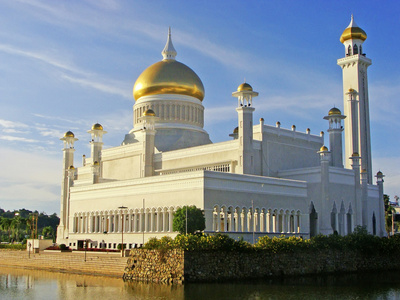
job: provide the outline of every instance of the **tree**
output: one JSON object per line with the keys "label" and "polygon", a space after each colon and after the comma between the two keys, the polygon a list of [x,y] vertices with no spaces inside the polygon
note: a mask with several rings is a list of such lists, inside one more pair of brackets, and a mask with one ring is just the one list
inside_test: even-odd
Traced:
{"label": "tree", "polygon": [[2,230],[6,231],[8,234],[8,240],[10,243],[11,235],[11,225],[12,219],[7,218],[3,217],[2,217],[0,225]]}
{"label": "tree", "polygon": [[[173,226],[173,231],[177,231],[182,234],[189,233],[194,233],[197,231],[203,231],[205,228],[205,218],[202,210],[193,205],[191,206],[185,206],[181,208],[177,209],[178,210],[174,213]],[[187,219],[187,224],[185,223]]]}
{"label": "tree", "polygon": [[390,204],[390,199],[388,195],[385,194],[383,195],[385,207],[385,224],[386,230],[389,235],[392,231],[392,216],[394,212],[395,214],[395,209]]}
{"label": "tree", "polygon": [[49,238],[53,239],[54,242],[54,230],[51,226],[47,226],[43,228],[42,233],[42,234],[44,237],[45,238],[49,239]]}

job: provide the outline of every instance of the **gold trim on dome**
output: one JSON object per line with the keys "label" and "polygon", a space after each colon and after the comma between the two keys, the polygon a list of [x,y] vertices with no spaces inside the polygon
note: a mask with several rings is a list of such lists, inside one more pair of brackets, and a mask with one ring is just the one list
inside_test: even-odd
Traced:
{"label": "gold trim on dome", "polygon": [[200,79],[194,71],[187,66],[175,60],[170,59],[166,59],[152,65],[143,71],[136,81],[133,90],[133,95],[136,100],[144,96],[163,94],[175,94],[191,96],[203,101],[205,93],[204,87]]}
{"label": "gold trim on dome", "polygon": [[75,137],[73,132],[71,131],[67,131],[64,135],[64,137]]}
{"label": "gold trim on dome", "polygon": [[328,149],[325,145],[321,147],[320,150],[321,152],[326,151],[328,151]]}
{"label": "gold trim on dome", "polygon": [[247,83],[243,83],[239,85],[237,89],[237,91],[253,91],[253,89],[251,85]]}
{"label": "gold trim on dome", "polygon": [[97,123],[92,126],[92,130],[103,130],[103,126],[101,124]]}
{"label": "gold trim on dome", "polygon": [[352,39],[359,39],[363,41],[364,41],[367,39],[367,35],[364,30],[363,30],[359,27],[347,27],[343,32],[340,38],[340,42],[343,43],[347,40]]}
{"label": "gold trim on dome", "polygon": [[151,109],[148,109],[141,115],[146,116],[156,116],[155,112]]}
{"label": "gold trim on dome", "polygon": [[341,115],[341,112],[338,108],[334,107],[331,109],[330,109],[328,114],[329,116],[334,115]]}

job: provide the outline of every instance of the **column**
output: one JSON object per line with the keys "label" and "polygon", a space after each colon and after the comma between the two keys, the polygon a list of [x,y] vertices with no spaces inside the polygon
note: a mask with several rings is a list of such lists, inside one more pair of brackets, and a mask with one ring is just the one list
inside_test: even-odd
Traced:
{"label": "column", "polygon": [[144,213],[144,232],[148,232],[148,213],[146,210]]}
{"label": "column", "polygon": [[173,217],[174,209],[171,207],[169,210],[169,225],[168,232],[172,232],[173,230]]}
{"label": "column", "polygon": [[163,226],[162,230],[163,232],[167,232],[168,220],[167,216],[167,212],[165,208],[163,210]]}

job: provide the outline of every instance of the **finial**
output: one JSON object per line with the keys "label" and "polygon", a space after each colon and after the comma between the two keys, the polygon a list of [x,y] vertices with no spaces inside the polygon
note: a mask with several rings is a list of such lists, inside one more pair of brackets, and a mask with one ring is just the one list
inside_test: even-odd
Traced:
{"label": "finial", "polygon": [[171,27],[169,27],[168,32],[168,36],[166,44],[162,52],[161,52],[163,56],[163,59],[172,59],[174,60],[177,54],[177,53],[172,43],[171,32]]}

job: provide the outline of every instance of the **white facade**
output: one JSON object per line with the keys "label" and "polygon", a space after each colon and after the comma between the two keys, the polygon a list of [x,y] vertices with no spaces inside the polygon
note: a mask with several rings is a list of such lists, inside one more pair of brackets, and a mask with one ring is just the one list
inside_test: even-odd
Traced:
{"label": "white facade", "polygon": [[[305,237],[336,232],[342,235],[351,233],[357,225],[366,226],[369,232],[381,236],[385,235],[383,204],[383,174],[379,172],[377,185],[372,184],[368,105],[368,90],[351,82],[366,82],[366,72],[357,72],[347,63],[349,59],[357,63],[368,59],[363,55],[355,54],[338,61],[343,70],[345,102],[345,116],[335,107],[327,115],[330,151],[324,145],[324,134],[314,135],[296,131],[295,127],[288,129],[281,128],[279,122],[275,126],[265,125],[263,119],[254,125],[253,113],[257,105],[256,93],[248,83],[241,84],[232,95],[238,98],[238,127],[231,135],[233,140],[212,144],[203,127],[204,123],[201,87],[195,74],[189,74],[193,79],[171,87],[171,82],[178,82],[174,77],[166,88],[153,85],[145,91],[137,89],[139,78],[135,86],[138,97],[133,108],[133,128],[125,137],[120,146],[102,150],[102,139],[105,132],[100,124],[95,124],[89,132],[91,136],[91,157],[84,157],[82,167],[74,168],[74,142],[77,140],[71,131],[64,135],[64,155],[60,222],[56,241],[76,248],[83,245],[83,241],[89,239],[92,247],[116,248],[123,236],[127,248],[137,247],[152,237],[173,236],[172,223],[174,212],[185,205],[195,205],[205,211],[207,233],[221,232],[253,242],[260,236],[296,235]],[[194,72],[182,64],[175,64],[176,53],[170,35],[163,53],[163,71],[153,71],[158,75],[173,66]],[[342,144],[342,119],[345,119],[345,155],[343,163]],[[348,101],[350,87],[352,98]]]}

